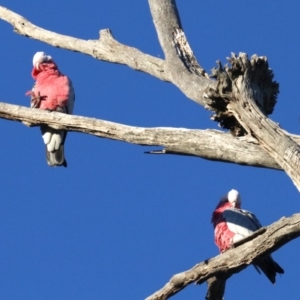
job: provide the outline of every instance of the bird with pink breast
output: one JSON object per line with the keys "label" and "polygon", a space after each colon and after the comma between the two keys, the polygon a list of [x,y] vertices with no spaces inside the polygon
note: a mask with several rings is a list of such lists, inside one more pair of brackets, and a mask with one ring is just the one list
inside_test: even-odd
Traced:
{"label": "bird with pink breast", "polygon": [[[52,57],[43,52],[37,52],[33,57],[33,68],[31,74],[35,82],[35,83],[31,91],[26,94],[31,96],[31,107],[51,111],[69,114],[72,114],[75,100],[75,95],[71,80],[66,76],[60,72],[57,65],[54,61]],[[41,125],[41,130],[43,139],[46,146],[46,158],[49,166],[67,166],[67,162],[64,153],[64,145],[67,133],[66,131],[54,129],[46,125]]]}
{"label": "bird with pink breast", "polygon": [[[254,214],[248,211],[241,209],[241,196],[237,190],[231,189],[226,196],[222,197],[219,203],[213,213],[212,217],[212,221],[214,228],[214,232],[215,242],[221,253],[231,248],[232,244],[241,240],[252,234],[262,226]],[[254,266],[258,272],[262,271],[272,283],[276,282],[276,273],[283,274],[284,270],[274,261],[271,255],[265,255],[267,256],[260,257],[255,260]]]}

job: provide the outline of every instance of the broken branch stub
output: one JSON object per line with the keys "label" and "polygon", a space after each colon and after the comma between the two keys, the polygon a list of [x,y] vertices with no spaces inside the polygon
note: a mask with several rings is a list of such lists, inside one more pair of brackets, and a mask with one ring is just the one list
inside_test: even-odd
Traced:
{"label": "broken branch stub", "polygon": [[208,300],[224,300],[223,296],[224,296],[225,293],[226,281],[230,276],[224,276],[224,278],[220,277],[212,276],[214,277],[210,277],[207,281],[207,293],[205,299]]}
{"label": "broken branch stub", "polygon": [[210,106],[217,112],[212,118],[219,121],[222,127],[228,128],[233,135],[238,136],[247,135],[246,139],[250,141],[257,142],[285,171],[300,192],[300,176],[299,172],[300,160],[300,147],[281,127],[266,116],[273,111],[279,91],[279,86],[277,82],[273,81],[273,72],[269,69],[266,57],[259,57],[255,55],[249,60],[247,54],[241,53],[237,56],[233,54],[229,61],[232,67],[223,69],[221,65],[215,72],[217,79],[217,84],[215,89],[206,89],[203,95],[211,100]]}
{"label": "broken branch stub", "polygon": [[211,77],[217,79],[217,85],[215,89],[209,87],[205,93],[205,97],[212,100],[210,107],[215,112],[211,119],[218,122],[222,128],[229,129],[234,136],[243,136],[249,133],[247,129],[243,127],[237,115],[228,106],[229,103],[235,101],[239,101],[239,97],[236,97],[239,91],[239,87],[242,83],[247,87],[247,91],[252,94],[252,96],[260,110],[265,115],[270,115],[273,111],[277,100],[277,96],[279,92],[279,84],[275,81],[273,81],[274,76],[273,71],[269,68],[267,59],[265,56],[259,57],[257,55],[253,55],[249,61],[247,54],[241,53],[237,56],[233,52],[231,57],[227,59],[231,66],[226,66],[223,69],[221,62],[217,61],[218,67],[213,69]]}

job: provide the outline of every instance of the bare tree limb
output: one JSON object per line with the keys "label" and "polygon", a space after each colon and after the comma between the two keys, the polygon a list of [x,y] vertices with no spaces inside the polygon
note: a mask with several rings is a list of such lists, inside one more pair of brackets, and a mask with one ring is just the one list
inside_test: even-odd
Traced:
{"label": "bare tree limb", "polygon": [[[166,0],[162,1],[156,0],[149,0],[150,8],[156,8],[152,12],[157,31],[162,35],[168,31],[169,41],[169,53],[173,52],[172,59],[167,60],[168,64],[163,60],[144,53],[135,48],[124,45],[114,39],[109,29],[100,30],[100,40],[84,40],[56,33],[39,27],[33,24],[23,17],[0,5],[0,18],[13,26],[16,33],[44,42],[53,46],[89,55],[97,59],[109,62],[127,65],[135,70],[144,72],[165,81],[171,82],[178,86],[187,97],[209,109],[211,108],[209,99],[203,97],[204,90],[208,87],[215,87],[216,82],[205,77],[198,76],[190,72],[176,55],[176,50],[172,41],[172,37],[176,26],[181,28],[180,21],[177,23],[178,15],[172,13],[177,11],[175,0]],[[170,12],[169,19],[164,19],[164,12]],[[161,11],[160,6],[166,9]],[[178,75],[174,70],[179,71]]]}
{"label": "bare tree limb", "polygon": [[[278,164],[256,144],[250,143],[245,140],[241,140],[223,132],[215,130],[199,130],[179,128],[164,128],[160,127],[152,128],[148,128],[129,126],[97,119],[46,111],[18,106],[5,103],[0,103],[0,118],[24,122],[26,125],[35,126],[43,124],[47,124],[53,128],[85,133],[114,140],[122,141],[139,145],[156,146],[160,146],[165,147],[164,152],[168,154],[189,155],[196,156],[211,160],[215,160],[253,166],[277,169],[281,170]],[[299,136],[296,140],[300,141]]]}
{"label": "bare tree limb", "polygon": [[[186,96],[209,109],[211,108],[209,99],[203,97],[204,90],[208,87],[215,87],[216,82],[205,77],[208,76],[198,76],[187,70],[183,63],[176,54],[176,50],[172,41],[175,28],[181,28],[175,1],[171,0],[166,0],[162,1],[156,0],[149,0],[153,18],[160,37],[168,32],[168,43],[163,43],[169,46],[168,53],[173,53],[167,61],[151,56],[142,52],[135,48],[124,45],[114,39],[109,29],[100,30],[100,40],[84,40],[56,33],[39,27],[33,24],[23,17],[0,5],[0,18],[13,26],[16,33],[47,43],[53,46],[89,55],[97,59],[109,62],[127,65],[135,70],[144,72],[165,81],[171,82],[178,86]],[[169,18],[165,18],[165,12],[169,12]]]}
{"label": "bare tree limb", "polygon": [[[191,60],[193,60],[193,66],[198,65],[200,72],[195,72],[195,74],[201,77],[208,77],[203,68],[199,65],[185,36],[181,23],[175,0],[166,0],[162,1],[156,0],[149,0],[149,4],[154,23],[158,36],[159,41],[166,58],[166,62],[169,69],[179,69],[187,75],[191,72]],[[171,73],[171,77],[176,76],[176,74]],[[208,84],[208,81],[203,81],[203,83]]]}
{"label": "bare tree limb", "polygon": [[[185,34],[182,27],[175,0],[148,0],[155,27],[158,35],[159,40],[166,57],[166,66],[167,72],[171,78],[171,82],[179,88],[187,97],[209,109],[211,108],[209,99],[204,97],[204,92],[207,87],[216,87],[216,82],[208,79],[205,72],[202,72],[203,76],[198,76],[198,73],[192,71],[188,68],[189,62],[178,54],[175,46],[177,33]],[[184,43],[188,43],[187,39]],[[203,69],[199,65],[199,69]]]}
{"label": "bare tree limb", "polygon": [[277,250],[292,240],[300,236],[300,214],[296,214],[288,218],[283,217],[278,221],[267,227],[265,232],[258,236],[254,234],[255,238],[253,240],[249,241],[234,249],[229,250],[218,256],[204,261],[198,264],[191,269],[173,276],[167,284],[161,289],[152,295],[146,298],[146,300],[164,300],[169,298],[177,293],[193,282],[200,284],[214,276],[221,276],[228,277],[235,273],[239,272],[251,264],[259,256],[269,254]]}
{"label": "bare tree limb", "polygon": [[[55,47],[59,47],[89,55],[97,59],[109,62],[123,64],[128,66],[136,70],[144,72],[154,76],[164,81],[172,82],[180,88],[186,96],[204,106],[211,102],[203,96],[204,89],[209,86],[213,87],[217,83],[204,77],[198,76],[188,71],[177,55],[174,45],[173,36],[175,28],[181,28],[180,20],[177,13],[175,14],[177,10],[175,1],[167,0],[162,1],[156,0],[150,0],[149,2],[156,27],[160,37],[168,31],[168,41],[162,44],[170,47],[165,46],[164,49],[170,49],[164,53],[173,53],[166,58],[173,58],[168,61],[168,68],[164,60],[145,54],[137,49],[122,44],[115,40],[109,30],[100,30],[101,36],[99,40],[84,40],[56,33],[39,27],[33,24],[23,17],[0,5],[0,18],[13,26],[16,33],[47,43]],[[165,18],[165,13],[169,13],[169,18]],[[181,72],[174,72],[175,69]]]}
{"label": "bare tree limb", "polygon": [[175,50],[173,42],[173,34],[174,28],[182,28],[181,23],[176,4],[175,0],[166,0],[162,1],[156,0],[148,0],[149,4],[154,23],[158,36],[160,44],[165,55],[167,61],[171,60],[175,63],[180,61]]}
{"label": "bare tree limb", "polygon": [[128,66],[135,70],[144,72],[154,76],[164,81],[170,81],[169,75],[165,72],[165,62],[161,59],[145,54],[135,48],[124,45],[114,39],[109,29],[100,31],[100,40],[84,40],[56,33],[39,27],[33,24],[21,16],[4,7],[0,6],[0,18],[13,26],[16,33],[44,42],[56,47],[62,48],[89,55],[97,59],[109,62],[127,65]]}
{"label": "bare tree limb", "polygon": [[246,53],[240,53],[237,57],[234,53],[229,60],[232,66],[224,69],[220,66],[217,74],[218,80],[217,90],[207,90],[207,96],[214,100],[217,105],[227,107],[221,109],[223,114],[232,115],[242,127],[239,134],[247,133],[249,137],[256,139],[262,148],[273,157],[280,166],[284,169],[300,192],[300,176],[299,172],[300,160],[300,148],[298,144],[280,128],[278,124],[269,119],[265,114],[273,110],[278,91],[278,84],[273,79],[273,73],[269,68],[266,57],[260,57],[253,55],[250,61]]}

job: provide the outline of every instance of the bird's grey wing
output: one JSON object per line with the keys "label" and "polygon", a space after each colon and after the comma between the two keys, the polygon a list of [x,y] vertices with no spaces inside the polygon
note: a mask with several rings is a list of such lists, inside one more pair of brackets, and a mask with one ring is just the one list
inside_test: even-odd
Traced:
{"label": "bird's grey wing", "polygon": [[[262,227],[261,223],[259,221],[254,214],[248,211],[234,208],[230,208],[223,212],[223,217],[225,220],[230,231],[234,232],[233,243],[238,241],[250,235],[255,231]],[[284,270],[274,261],[271,255],[259,257],[255,258],[253,265],[260,274],[259,268],[265,274],[272,283],[275,283],[276,277],[276,273],[283,274]]]}
{"label": "bird's grey wing", "polygon": [[233,242],[236,242],[250,235],[261,227],[261,225],[255,216],[251,213],[247,211],[239,209],[231,208],[230,209],[226,209],[223,213],[223,217],[225,220],[230,231],[234,233]]}
{"label": "bird's grey wing", "polygon": [[250,219],[251,219],[252,224],[253,222],[253,227],[257,229],[254,230],[257,230],[262,227],[261,223],[260,222],[254,214],[246,210],[239,209],[244,213],[242,214],[244,214]]}
{"label": "bird's grey wing", "polygon": [[67,104],[66,113],[69,114],[73,114],[74,105],[75,103],[75,93],[72,82],[69,78],[69,96]]}

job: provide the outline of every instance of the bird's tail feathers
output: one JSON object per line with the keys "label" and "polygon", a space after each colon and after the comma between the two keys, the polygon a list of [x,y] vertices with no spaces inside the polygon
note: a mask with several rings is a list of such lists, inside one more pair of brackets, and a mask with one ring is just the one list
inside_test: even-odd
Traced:
{"label": "bird's tail feathers", "polygon": [[62,166],[67,167],[67,163],[64,156],[64,147],[62,144],[59,149],[52,152],[48,151],[46,146],[46,156],[47,162],[49,166]]}
{"label": "bird's tail feathers", "polygon": [[64,144],[66,136],[66,132],[61,130],[57,130],[52,128],[45,125],[46,126],[41,126],[41,129],[43,137],[44,142],[46,146],[46,154],[47,162],[49,166],[62,166],[67,167],[67,163],[64,156]]}
{"label": "bird's tail feathers", "polygon": [[275,262],[271,256],[272,255],[268,255],[268,256],[257,258],[259,259],[255,260],[254,265],[255,267],[258,271],[260,273],[258,269],[259,268],[267,277],[270,281],[274,284],[276,280],[276,274],[282,274],[285,272],[284,271],[280,266],[280,265]]}

